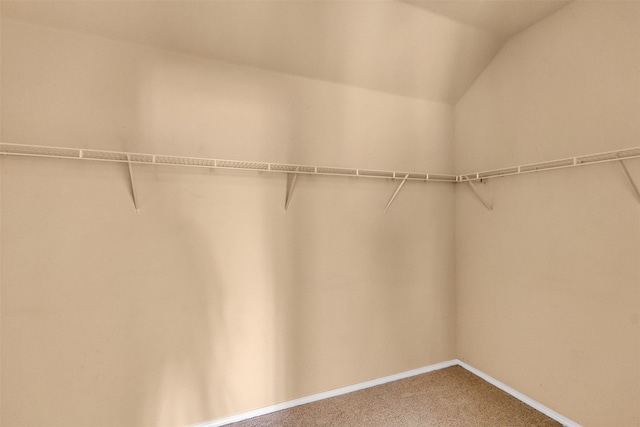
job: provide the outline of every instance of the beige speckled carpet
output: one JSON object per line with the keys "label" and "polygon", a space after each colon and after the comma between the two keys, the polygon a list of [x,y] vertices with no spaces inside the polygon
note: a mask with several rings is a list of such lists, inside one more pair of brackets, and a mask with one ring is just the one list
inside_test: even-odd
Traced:
{"label": "beige speckled carpet", "polygon": [[545,426],[562,427],[559,423],[530,407],[459,366],[454,366],[436,371],[346,394],[258,417],[229,425],[235,427],[335,426],[364,427],[398,426],[417,427],[521,427]]}

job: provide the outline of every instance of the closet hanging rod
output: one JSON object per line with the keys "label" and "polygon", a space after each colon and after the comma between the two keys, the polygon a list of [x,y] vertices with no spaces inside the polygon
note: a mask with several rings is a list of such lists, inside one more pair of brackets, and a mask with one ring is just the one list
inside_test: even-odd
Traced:
{"label": "closet hanging rod", "polygon": [[542,162],[510,167],[459,175],[458,182],[471,181],[476,181],[500,177],[552,170],[568,168],[637,158],[640,158],[640,147],[629,148],[599,153]]}
{"label": "closet hanging rod", "polygon": [[459,177],[452,174],[438,174],[417,172],[395,171],[317,166],[277,163],[217,159],[166,155],[136,153],[128,152],[32,145],[5,143],[0,143],[0,155],[22,156],[116,162],[134,164],[146,164],[232,170],[244,170],[264,172],[287,173],[314,175],[345,176],[368,178],[384,178],[388,179],[456,183]]}

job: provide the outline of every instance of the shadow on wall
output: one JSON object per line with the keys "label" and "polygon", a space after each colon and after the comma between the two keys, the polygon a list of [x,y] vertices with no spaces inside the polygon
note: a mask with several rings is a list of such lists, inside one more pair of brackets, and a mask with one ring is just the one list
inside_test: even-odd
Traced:
{"label": "shadow on wall", "polygon": [[129,357],[136,362],[128,365],[133,377],[142,376],[138,407],[141,412],[139,425],[168,426],[184,425],[198,420],[193,414],[204,415],[222,412],[229,405],[225,362],[232,339],[224,318],[225,296],[216,260],[206,233],[196,227],[186,217],[174,222],[161,223],[148,232],[156,235],[137,259],[137,264],[144,266],[146,271],[140,272],[148,277],[134,285],[138,287],[131,320],[127,328],[131,343],[135,343]]}
{"label": "shadow on wall", "polygon": [[140,405],[139,425],[160,426],[189,425],[256,408],[279,398],[277,388],[283,379],[276,371],[279,355],[276,339],[281,334],[276,325],[277,281],[287,274],[288,260],[277,263],[282,243],[279,239],[284,217],[278,208],[283,189],[279,185],[283,177],[249,173],[163,168],[143,170],[140,176],[142,198],[147,197],[140,220],[148,239],[139,234],[138,239],[145,248],[145,257],[140,264],[147,266],[147,274],[140,273],[149,296],[140,295],[136,303],[145,313],[132,322],[140,352],[126,362],[134,371],[139,363],[141,372],[140,393],[135,399]]}

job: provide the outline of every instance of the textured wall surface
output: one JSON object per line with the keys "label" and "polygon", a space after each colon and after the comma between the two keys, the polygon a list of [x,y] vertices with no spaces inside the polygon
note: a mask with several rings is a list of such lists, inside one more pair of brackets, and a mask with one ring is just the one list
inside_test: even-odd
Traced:
{"label": "textured wall surface", "polygon": [[[450,184],[407,183],[386,216],[382,210],[398,182],[334,177],[300,177],[288,213],[283,212],[286,176],[142,166],[133,166],[141,212],[134,215],[126,165],[63,160],[2,158],[3,238],[2,277],[2,424],[8,426],[174,426],[200,422],[454,358],[455,343],[453,232],[454,187]],[[451,106],[216,62],[142,46],[6,20],[2,28],[3,141],[237,159],[438,172],[452,170],[451,134],[453,114]]]}
{"label": "textured wall surface", "polygon": [[[478,190],[495,205],[492,212],[485,210],[466,186],[456,187],[457,341],[457,357],[585,426],[640,426],[640,209],[617,163],[490,180]],[[640,2],[576,2],[511,39],[455,108],[455,161],[459,173],[504,167],[635,146],[640,142]],[[628,161],[630,172],[640,183],[640,161]]]}

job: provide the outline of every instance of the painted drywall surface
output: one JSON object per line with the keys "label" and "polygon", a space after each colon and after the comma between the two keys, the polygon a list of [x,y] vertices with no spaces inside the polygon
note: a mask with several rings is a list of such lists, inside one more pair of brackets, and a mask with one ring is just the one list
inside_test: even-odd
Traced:
{"label": "painted drywall surface", "polygon": [[[285,176],[142,166],[133,168],[141,212],[134,215],[125,165],[42,159],[7,158],[3,160],[2,357],[2,426],[102,426],[187,425],[454,358],[453,227],[454,189],[451,185],[407,183],[386,216],[382,211],[397,181],[300,176],[289,212],[284,213]],[[224,158],[415,170],[447,171],[453,167],[451,150],[452,110],[451,106],[219,63],[140,46],[5,20],[2,29],[3,142],[100,148]]]}
{"label": "painted drywall surface", "polygon": [[[640,208],[617,164],[600,165],[492,180],[478,188],[493,203],[494,211],[487,212],[466,186],[456,188],[457,357],[585,426],[640,426]],[[464,173],[634,146],[640,141],[640,2],[576,2],[511,39],[455,108],[455,159],[458,172]],[[635,179],[640,181],[640,165],[636,159],[627,163]]]}
{"label": "painted drywall surface", "polygon": [[5,1],[5,16],[37,23],[206,56],[215,59],[424,99],[452,103],[460,97],[497,52],[504,41],[503,37],[399,1],[294,1],[262,0],[258,2],[234,1],[174,1],[152,2],[130,1],[106,2],[58,1],[51,2]]}

